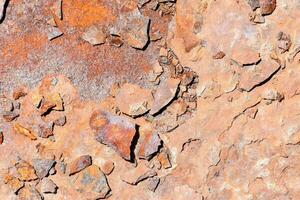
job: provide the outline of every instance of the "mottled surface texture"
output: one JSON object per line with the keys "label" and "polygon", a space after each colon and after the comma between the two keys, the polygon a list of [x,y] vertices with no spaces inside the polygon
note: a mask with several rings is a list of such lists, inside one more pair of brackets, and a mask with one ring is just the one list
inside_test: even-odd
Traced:
{"label": "mottled surface texture", "polygon": [[300,0],[88,0],[0,0],[0,199],[45,200],[77,199],[154,200],[300,200],[300,25]]}

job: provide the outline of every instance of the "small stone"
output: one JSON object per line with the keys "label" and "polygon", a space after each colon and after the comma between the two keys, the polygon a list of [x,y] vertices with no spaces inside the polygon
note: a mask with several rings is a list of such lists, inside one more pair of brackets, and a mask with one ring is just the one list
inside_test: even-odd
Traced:
{"label": "small stone", "polygon": [[73,175],[77,173],[86,168],[92,164],[92,160],[91,156],[87,155],[85,155],[78,157],[76,160],[72,161],[69,165],[69,176]]}
{"label": "small stone", "polygon": [[57,126],[64,126],[66,123],[66,116],[62,116],[58,118],[54,121],[54,124]]}
{"label": "small stone", "polygon": [[47,24],[54,27],[57,27],[57,24],[53,16],[52,16],[47,20]]}
{"label": "small stone", "polygon": [[44,122],[44,121],[40,124],[39,125],[38,136],[44,138],[48,138],[48,137],[53,135],[53,131],[54,123],[52,122]]}
{"label": "small stone", "polygon": [[239,87],[243,90],[248,92],[255,88],[255,87],[269,78],[280,69],[280,65],[276,62],[272,60],[265,60],[267,61],[263,61],[258,65],[253,66],[246,69],[242,72],[240,76]]}
{"label": "small stone", "polygon": [[122,175],[121,179],[125,182],[131,185],[137,185],[141,182],[150,178],[157,176],[157,172],[151,169],[150,171],[149,169],[142,166],[138,166],[136,169],[128,171]]}
{"label": "small stone", "polygon": [[102,172],[106,175],[107,175],[111,174],[114,169],[115,165],[114,166],[114,162],[110,161],[105,161],[104,163],[100,165],[100,168]]}
{"label": "small stone", "polygon": [[109,39],[110,45],[114,46],[119,48],[120,47],[122,46],[124,42],[123,41],[121,37],[116,35],[111,35]]}
{"label": "small stone", "polygon": [[14,120],[18,117],[19,117],[19,114],[13,111],[9,111],[11,112],[4,112],[3,114],[3,118],[6,122],[10,122]]}
{"label": "small stone", "polygon": [[126,29],[127,31],[124,32],[127,43],[131,46],[137,49],[143,49],[147,44],[149,40],[148,30],[149,28],[150,20],[149,18],[142,15],[138,9],[136,9],[131,13],[129,14]]}
{"label": "small stone", "polygon": [[195,80],[196,74],[192,71],[186,71],[181,75],[180,79],[181,77],[181,81],[180,84],[186,86],[187,86],[193,83],[194,78]]}
{"label": "small stone", "polygon": [[63,19],[62,8],[62,0],[56,0],[51,7],[52,8],[50,8],[53,13],[53,15],[54,13],[56,17],[61,20]]}
{"label": "small stone", "polygon": [[260,7],[260,3],[259,0],[247,0],[248,2],[248,3],[253,11]]}
{"label": "small stone", "polygon": [[162,35],[160,31],[158,30],[157,30],[153,32],[151,30],[150,35],[150,40],[154,42],[159,40],[162,39]]}
{"label": "small stone", "polygon": [[17,194],[20,189],[24,187],[24,185],[25,185],[23,181],[22,183],[19,179],[8,174],[3,178],[5,184],[6,184],[12,189],[15,194]]}
{"label": "small stone", "polygon": [[54,194],[56,193],[58,188],[57,186],[52,180],[48,178],[44,178],[44,180],[43,178],[40,184],[41,184],[41,192],[44,193],[50,193]]}
{"label": "small stone", "polygon": [[170,112],[175,114],[177,117],[181,116],[187,112],[188,105],[187,104],[184,100],[180,98],[170,105],[170,107],[168,107],[168,111],[170,111]]}
{"label": "small stone", "polygon": [[111,190],[108,184],[106,177],[96,165],[91,165],[79,173],[78,174],[74,183],[75,188],[79,191],[88,195],[86,199],[101,199],[106,198],[109,193]]}
{"label": "small stone", "polygon": [[251,48],[247,46],[241,45],[239,45],[235,47],[234,46],[232,56],[231,58],[241,66],[250,65],[258,63],[261,60],[260,55],[258,52]]}
{"label": "small stone", "polygon": [[47,30],[47,34],[48,40],[52,41],[53,40],[63,35],[63,32],[59,31],[61,30],[56,27],[50,26],[49,26]]}
{"label": "small stone", "polygon": [[50,169],[49,174],[52,175],[56,174],[56,169],[54,167]]}
{"label": "small stone", "polygon": [[259,0],[260,6],[261,11],[262,15],[268,15],[273,13],[273,12],[276,8],[276,0]]}
{"label": "small stone", "polygon": [[138,148],[137,146],[138,152],[138,157],[142,159],[150,160],[159,150],[162,144],[162,142],[159,136],[156,132],[154,132],[152,125],[150,122],[145,122],[140,126],[139,131],[139,135],[140,135],[138,143]]}
{"label": "small stone", "polygon": [[31,139],[32,140],[36,140],[37,138],[34,133],[30,130],[24,127],[18,123],[16,123],[15,125],[14,123],[14,127],[13,125],[15,131],[20,134],[25,136]]}
{"label": "small stone", "polygon": [[34,186],[30,185],[27,185],[21,189],[18,194],[18,199],[25,200],[42,200],[44,199],[39,192]]}
{"label": "small stone", "polygon": [[157,62],[153,65],[153,72],[158,75],[161,75],[164,71],[164,70],[161,65]]}
{"label": "small stone", "polygon": [[82,36],[82,39],[86,41],[95,46],[96,45],[104,44],[106,39],[106,34],[99,28],[93,25],[86,30]]}
{"label": "small stone", "polygon": [[16,101],[12,103],[14,104],[13,105],[14,109],[18,109],[18,111],[21,107],[21,103]]}
{"label": "small stone", "polygon": [[131,148],[133,140],[136,134],[136,128],[135,124],[131,122],[128,118],[121,116],[117,116],[107,112],[101,111],[95,111],[92,115],[90,119],[90,126],[95,132],[95,136],[97,141],[103,144],[107,145],[112,148],[123,158],[128,161],[132,161],[132,155]]}
{"label": "small stone", "polygon": [[292,44],[291,41],[290,35],[286,34],[282,32],[279,32],[278,37],[277,35],[278,39],[278,47],[280,51],[281,54],[284,53],[289,50]]}
{"label": "small stone", "polygon": [[13,92],[13,98],[14,100],[18,100],[20,98],[26,96],[28,92],[27,93],[27,88],[24,86],[23,86],[16,88]]}
{"label": "small stone", "polygon": [[160,182],[160,178],[158,177],[152,177],[154,178],[149,178],[148,181],[148,189],[153,192],[155,192],[155,191],[157,188]]}
{"label": "small stone", "polygon": [[160,111],[172,101],[175,97],[178,90],[178,87],[180,83],[180,79],[177,79],[171,78],[160,84],[156,91],[154,95],[154,101],[150,111],[150,114],[153,115],[159,112]]}
{"label": "small stone", "polygon": [[44,97],[40,95],[37,94],[33,94],[31,97],[32,103],[36,108],[40,108],[41,104],[43,101]]}
{"label": "small stone", "polygon": [[64,103],[59,93],[55,93],[53,94],[49,94],[43,98],[40,106],[40,111],[41,115],[44,115],[51,111],[51,110],[62,111],[64,110]]}
{"label": "small stone", "polygon": [[220,59],[224,58],[226,54],[222,51],[219,51],[213,55],[212,58],[215,59]]}
{"label": "small stone", "polygon": [[121,110],[121,112],[126,114],[130,116],[139,116],[144,114],[148,111],[150,110],[152,102],[152,95],[150,90],[144,89],[139,87],[139,86],[132,84],[127,83],[123,85],[122,86],[116,96],[116,103],[117,107]]}
{"label": "small stone", "polygon": [[255,119],[256,115],[258,111],[258,109],[254,107],[254,108],[247,109],[245,112],[246,116],[248,116],[250,118]]}
{"label": "small stone", "polygon": [[157,158],[161,164],[164,169],[167,169],[172,167],[172,165],[170,161],[169,154],[165,151],[167,150],[165,150],[161,151],[158,155]]}
{"label": "small stone", "polygon": [[49,172],[53,167],[55,163],[55,160],[51,159],[33,159],[32,162],[37,175],[40,178],[38,179],[42,179],[50,174],[49,173]]}
{"label": "small stone", "polygon": [[8,1],[9,0],[0,0],[0,23],[1,23],[4,17],[5,13],[5,7]]}
{"label": "small stone", "polygon": [[15,167],[19,176],[18,178],[23,181],[32,181],[38,179],[38,178],[35,171],[34,167],[27,162],[22,160],[15,164]]}
{"label": "small stone", "polygon": [[168,56],[168,49],[167,49],[163,47],[160,48],[159,56],[169,57]]}
{"label": "small stone", "polygon": [[0,144],[2,144],[4,140],[3,132],[1,130],[0,135]]}

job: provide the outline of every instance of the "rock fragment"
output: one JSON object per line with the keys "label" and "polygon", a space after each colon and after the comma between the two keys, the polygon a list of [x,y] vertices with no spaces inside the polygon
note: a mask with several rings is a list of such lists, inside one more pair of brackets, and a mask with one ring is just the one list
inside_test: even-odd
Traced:
{"label": "rock fragment", "polygon": [[150,178],[157,176],[157,172],[151,169],[151,170],[148,169],[149,170],[145,171],[146,169],[140,169],[143,171],[139,171],[139,169],[137,169],[125,173],[122,178],[123,181],[131,185],[137,185],[141,182]]}
{"label": "rock fragment", "polygon": [[171,78],[167,80],[159,85],[154,95],[154,101],[150,111],[150,114],[153,115],[159,112],[160,111],[172,101],[175,97],[178,90],[178,87],[180,83],[180,79],[177,79]]}
{"label": "rock fragment", "polygon": [[30,130],[24,127],[18,123],[15,123],[13,127],[14,127],[14,129],[17,133],[25,136],[31,139],[32,140],[36,140],[37,138],[34,133]]}
{"label": "rock fragment", "polygon": [[80,192],[84,192],[88,195],[87,198],[100,199],[106,198],[109,193],[111,190],[108,184],[106,177],[96,165],[92,165],[86,168],[78,174],[74,183],[75,188]]}
{"label": "rock fragment", "polygon": [[21,86],[16,88],[15,88],[13,92],[13,96],[12,94],[14,100],[17,100],[22,97],[26,96],[28,92],[27,93],[27,88],[25,86]]}
{"label": "rock fragment", "polygon": [[39,178],[39,179],[43,179],[44,177],[48,176],[49,172],[53,167],[55,163],[55,160],[51,159],[33,159],[32,161],[34,169],[35,169],[36,173]]}
{"label": "rock fragment", "polygon": [[121,37],[117,35],[111,35],[109,39],[109,42],[111,46],[114,46],[118,48],[122,46],[124,42],[123,41]]}
{"label": "rock fragment", "polygon": [[95,131],[95,136],[97,141],[103,144],[107,145],[116,151],[123,158],[128,161],[132,161],[133,157],[132,156],[132,152],[131,150],[133,141],[136,134],[136,128],[134,123],[132,123],[127,117],[113,115],[107,112],[101,111],[95,111],[92,115],[90,119],[90,124],[91,128]]}
{"label": "rock fragment", "polygon": [[247,46],[242,45],[238,45],[233,48],[232,56],[231,59],[238,63],[241,66],[250,65],[258,63],[261,60],[260,55],[258,52],[251,48]]}
{"label": "rock fragment", "polygon": [[9,0],[0,0],[0,23],[1,23],[4,17],[5,13],[5,7],[8,1]]}
{"label": "rock fragment", "polygon": [[273,12],[276,8],[276,0],[259,0],[261,12],[264,15],[269,15],[273,13]]}
{"label": "rock fragment", "polygon": [[8,185],[13,191],[16,195],[20,189],[24,187],[25,184],[17,178],[11,175],[7,174],[8,175],[5,175],[3,179],[4,183]]}
{"label": "rock fragment", "polygon": [[18,117],[19,117],[19,114],[14,111],[11,111],[7,112],[7,111],[3,113],[3,118],[6,122],[10,122],[14,120]]}
{"label": "rock fragment", "polygon": [[110,161],[105,161],[104,163],[100,165],[100,168],[102,172],[106,175],[108,175],[112,173],[114,169],[115,165],[114,166],[114,162]]}
{"label": "rock fragment", "polygon": [[69,164],[69,176],[73,175],[77,173],[91,165],[92,165],[92,160],[91,156],[87,155],[82,155],[84,156],[81,156],[76,159]]}
{"label": "rock fragment", "polygon": [[123,15],[119,17],[119,19],[115,27],[110,30],[111,34],[116,35],[121,35],[130,46],[137,49],[144,49],[148,43],[149,41],[149,36],[148,32],[149,32],[150,19],[141,14],[139,10],[137,9],[134,10]]}
{"label": "rock fragment", "polygon": [[280,65],[274,61],[273,60],[269,60],[267,61],[263,61],[258,65],[252,66],[246,69],[242,73],[240,76],[239,86],[242,90],[250,92],[248,91],[250,91],[260,84],[269,79],[273,74],[277,72],[280,67]]}
{"label": "rock fragment", "polygon": [[104,44],[106,39],[106,34],[99,28],[93,25],[93,26],[90,27],[83,33],[82,38],[84,40],[95,46],[96,45]]}
{"label": "rock fragment", "polygon": [[64,126],[66,123],[66,116],[62,116],[58,118],[54,121],[54,124],[57,126]]}
{"label": "rock fragment", "polygon": [[149,178],[148,181],[148,189],[153,192],[155,192],[155,191],[157,188],[160,182],[160,178],[158,177],[152,177],[154,178]]}
{"label": "rock fragment", "polygon": [[281,54],[286,53],[284,52],[289,51],[290,48],[292,44],[291,41],[290,35],[286,34],[282,32],[279,32],[277,37],[278,41],[278,47]]}
{"label": "rock fragment", "polygon": [[130,116],[139,116],[144,114],[148,111],[150,110],[152,102],[152,95],[150,90],[144,89],[139,87],[139,86],[133,84],[125,83],[120,89],[117,95],[116,96],[116,104],[121,111],[122,112]]}
{"label": "rock fragment", "polygon": [[225,53],[223,51],[219,51],[213,55],[212,58],[215,59],[221,59],[225,57]]}
{"label": "rock fragment", "polygon": [[30,185],[27,185],[21,189],[18,194],[18,198],[22,200],[42,200],[44,199],[39,192],[34,186]]}
{"label": "rock fragment", "polygon": [[62,0],[56,0],[51,7],[52,8],[50,8],[53,13],[57,18],[61,20],[63,19],[62,6]]}
{"label": "rock fragment", "polygon": [[19,176],[18,178],[23,181],[32,181],[38,179],[38,178],[35,171],[34,167],[27,162],[22,160],[15,164],[15,167]]}
{"label": "rock fragment", "polygon": [[259,0],[247,0],[248,2],[248,3],[253,11],[260,7],[260,3]]}
{"label": "rock fragment", "polygon": [[158,152],[160,147],[162,144],[162,142],[160,138],[156,132],[154,132],[152,125],[150,122],[146,122],[140,126],[139,131],[139,135],[140,135],[138,143],[138,156],[139,158],[148,160],[152,158],[154,154]]}
{"label": "rock fragment", "polygon": [[46,178],[42,180],[40,184],[41,184],[41,192],[44,193],[50,193],[54,194],[56,193],[58,188],[56,184],[50,179],[48,178]]}
{"label": "rock fragment", "polygon": [[63,100],[60,95],[59,93],[53,93],[55,94],[50,94],[44,97],[41,102],[40,105],[40,111],[41,115],[44,115],[51,111],[51,110],[62,111],[64,110],[64,104]]}
{"label": "rock fragment", "polygon": [[44,121],[40,124],[39,125],[38,136],[43,138],[47,138],[51,136],[53,136],[53,131],[54,123],[52,122],[44,122]]}
{"label": "rock fragment", "polygon": [[56,27],[50,26],[49,26],[47,30],[47,34],[48,40],[52,41],[53,40],[63,35],[63,32],[59,31],[61,30]]}

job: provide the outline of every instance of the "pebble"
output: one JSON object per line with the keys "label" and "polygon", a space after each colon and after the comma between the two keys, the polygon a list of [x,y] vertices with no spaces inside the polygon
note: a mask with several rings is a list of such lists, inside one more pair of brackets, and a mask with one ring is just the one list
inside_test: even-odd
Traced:
{"label": "pebble", "polygon": [[100,45],[105,43],[106,38],[106,34],[99,28],[93,25],[94,26],[89,27],[84,33],[83,32],[82,39],[88,42],[93,45]]}
{"label": "pebble", "polygon": [[56,162],[54,161],[56,160],[50,159],[33,159],[32,161],[34,169],[35,169],[37,176],[41,179],[42,179],[47,176],[48,176],[50,171],[53,167]]}
{"label": "pebble", "polygon": [[123,85],[122,85],[117,94],[115,100],[116,98],[116,104],[118,108],[119,108],[121,112],[130,116],[139,116],[144,114],[150,110],[152,102],[152,95],[150,90],[146,89],[144,89],[136,85],[127,83]]}
{"label": "pebble", "polygon": [[6,122],[10,122],[14,120],[18,117],[19,117],[19,114],[13,111],[9,111],[11,112],[4,112],[3,114],[3,118]]}
{"label": "pebble", "polygon": [[3,132],[1,130],[0,135],[0,144],[2,144],[4,140]]}
{"label": "pebble", "polygon": [[95,134],[96,140],[101,143],[107,145],[113,149],[123,158],[128,161],[133,161],[131,147],[133,140],[136,135],[136,125],[131,121],[127,117],[114,115],[110,113],[98,110],[93,113],[90,119],[90,127],[94,130]]}
{"label": "pebble", "polygon": [[[79,191],[86,194],[89,195],[85,197],[88,199],[101,199],[106,198],[111,190],[107,181],[107,179],[103,172],[99,169],[99,167],[95,165],[91,165],[79,173],[74,183],[74,187]],[[92,196],[88,196],[90,195],[92,195]]]}
{"label": "pebble", "polygon": [[178,87],[180,83],[180,79],[177,79],[171,78],[161,83],[158,87],[154,95],[154,101],[150,111],[150,114],[153,115],[159,112],[160,111],[172,101],[176,95],[177,91],[178,91]]}
{"label": "pebble", "polygon": [[54,181],[48,178],[44,178],[44,180],[43,178],[40,184],[41,184],[41,192],[44,193],[50,193],[54,194],[56,193],[58,188],[56,184],[53,182]]}
{"label": "pebble", "polygon": [[24,127],[18,123],[15,123],[13,126],[15,131],[20,134],[25,136],[31,139],[32,140],[36,140],[37,138],[32,131]]}
{"label": "pebble", "polygon": [[54,124],[57,126],[64,126],[65,125],[67,121],[66,120],[66,116],[62,116],[58,118],[54,121]]}
{"label": "pebble", "polygon": [[63,35],[63,32],[59,31],[61,30],[56,27],[50,26],[49,26],[47,30],[47,36],[49,41],[51,41]]}
{"label": "pebble", "polygon": [[23,181],[32,181],[38,179],[38,175],[37,177],[35,170],[33,166],[27,162],[22,160],[19,160],[15,165],[15,167],[17,171],[19,177],[18,178]]}
{"label": "pebble", "polygon": [[87,155],[82,155],[84,156],[81,156],[76,159],[69,164],[69,176],[73,175],[79,172],[89,166],[92,165],[92,160],[91,156]]}

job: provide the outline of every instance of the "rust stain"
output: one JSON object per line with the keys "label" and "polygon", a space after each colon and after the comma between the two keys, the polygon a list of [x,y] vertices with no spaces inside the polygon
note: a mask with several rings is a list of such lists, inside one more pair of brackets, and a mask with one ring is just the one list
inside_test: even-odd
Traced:
{"label": "rust stain", "polygon": [[100,4],[99,1],[95,0],[88,0],[90,1],[82,0],[67,0],[63,1],[63,21],[67,24],[74,27],[87,27],[95,23],[108,22],[114,21],[115,17],[111,14],[112,10]]}
{"label": "rust stain", "polygon": [[18,63],[22,62],[28,59],[28,57],[29,53],[35,50],[39,50],[40,48],[44,46],[47,41],[47,37],[43,35],[36,32],[31,32],[33,33],[28,33],[24,35],[20,36],[17,37],[12,40],[6,40],[7,42],[0,51],[2,56],[6,58],[6,60],[10,60],[15,62]]}

